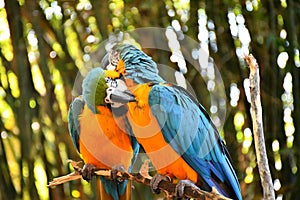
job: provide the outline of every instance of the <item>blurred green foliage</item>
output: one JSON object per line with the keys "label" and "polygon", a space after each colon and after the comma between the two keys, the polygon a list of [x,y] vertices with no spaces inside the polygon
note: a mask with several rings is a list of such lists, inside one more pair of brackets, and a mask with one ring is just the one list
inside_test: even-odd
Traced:
{"label": "blurred green foliage", "polygon": [[[220,130],[228,146],[241,186],[243,197],[247,199],[260,199],[262,194],[252,139],[250,106],[247,100],[248,70],[243,59],[243,53],[253,52],[261,68],[261,83],[265,136],[271,170],[278,199],[299,199],[298,190],[300,183],[300,89],[300,66],[298,37],[300,33],[300,2],[294,0],[268,1],[252,0],[239,1],[167,0],[160,1],[116,0],[18,0],[0,0],[0,111],[1,115],[0,126],[0,199],[95,199],[95,182],[75,181],[50,189],[45,186],[55,177],[67,174],[72,171],[67,161],[69,159],[80,160],[69,137],[67,126],[67,114],[68,106],[75,94],[72,90],[74,81],[78,72],[84,74],[89,61],[101,61],[96,49],[114,33],[134,30],[141,27],[173,27],[178,35],[185,34],[198,42],[200,47],[205,49],[213,59],[221,74],[224,84],[227,99],[225,104],[227,109],[224,127]],[[188,70],[185,76],[202,104],[215,116],[217,111],[210,101],[208,93],[209,87],[188,63]],[[145,51],[158,62],[163,62],[178,70],[178,63],[171,62],[171,54],[164,52],[156,52],[149,49]],[[159,198],[151,193],[148,187],[134,183],[134,199],[148,199]]]}

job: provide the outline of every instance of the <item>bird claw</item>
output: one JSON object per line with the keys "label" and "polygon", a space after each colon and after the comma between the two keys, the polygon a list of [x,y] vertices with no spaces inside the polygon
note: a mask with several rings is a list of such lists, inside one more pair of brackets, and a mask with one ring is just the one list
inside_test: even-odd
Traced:
{"label": "bird claw", "polygon": [[123,179],[121,178],[123,177],[118,176],[119,171],[121,174],[126,173],[126,170],[123,165],[116,165],[112,167],[111,172],[111,178],[113,181],[122,182],[125,180]]}
{"label": "bird claw", "polygon": [[96,169],[96,168],[93,164],[87,163],[83,166],[82,173],[81,171],[82,175],[82,178],[85,180],[89,182],[92,178],[92,176],[94,172]]}
{"label": "bird claw", "polygon": [[175,189],[175,193],[177,197],[184,198],[184,190],[186,186],[189,186],[197,190],[199,189],[192,181],[188,180],[180,180],[178,184],[176,185]]}
{"label": "bird claw", "polygon": [[171,178],[169,176],[165,176],[160,174],[155,174],[152,178],[150,182],[150,186],[153,193],[158,194],[162,191],[158,188],[159,183],[164,180],[165,181],[171,181]]}

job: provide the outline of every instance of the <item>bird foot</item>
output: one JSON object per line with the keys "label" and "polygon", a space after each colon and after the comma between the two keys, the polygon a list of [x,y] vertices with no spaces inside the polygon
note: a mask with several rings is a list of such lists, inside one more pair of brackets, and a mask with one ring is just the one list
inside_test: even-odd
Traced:
{"label": "bird foot", "polygon": [[199,189],[192,181],[188,180],[180,180],[178,184],[176,185],[175,189],[175,193],[177,197],[184,198],[184,190],[186,186],[189,186],[197,190],[198,189]]}
{"label": "bird foot", "polygon": [[169,176],[165,176],[160,174],[155,174],[152,178],[150,182],[150,186],[153,193],[158,194],[162,191],[158,188],[159,183],[164,180],[165,181],[171,181],[171,178]]}
{"label": "bird foot", "polygon": [[83,166],[83,167],[81,172],[82,176],[83,179],[89,182],[92,178],[92,176],[94,172],[96,169],[96,168],[93,164],[87,163]]}
{"label": "bird foot", "polygon": [[122,173],[120,174],[126,173],[126,170],[124,166],[122,165],[116,165],[112,167],[111,172],[111,178],[113,181],[122,182],[125,180],[123,179],[121,178],[123,177],[118,176],[118,173]]}

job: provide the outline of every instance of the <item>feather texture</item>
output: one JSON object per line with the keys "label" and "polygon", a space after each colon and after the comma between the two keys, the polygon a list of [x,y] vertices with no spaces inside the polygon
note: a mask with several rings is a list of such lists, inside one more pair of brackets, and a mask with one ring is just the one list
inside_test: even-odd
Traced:
{"label": "feather texture", "polygon": [[[137,84],[149,82],[153,82],[158,83],[165,82],[158,74],[158,69],[156,64],[152,59],[152,58],[145,54],[145,53],[134,46],[129,44],[122,44],[120,45],[116,45],[114,48],[115,51],[119,52],[119,58],[124,61],[126,73],[126,78],[128,78],[132,80]],[[148,73],[143,73],[146,71]]]}
{"label": "feather texture", "polygon": [[[100,68],[95,68],[89,72],[87,76],[83,81],[83,95],[74,99],[70,106],[68,114],[68,123],[69,132],[72,138],[73,143],[79,153],[80,152],[85,162],[91,164],[100,169],[111,169],[111,166],[118,165],[122,165],[130,172],[134,163],[139,150],[139,145],[134,137],[132,137],[131,129],[126,117],[126,108],[118,108],[123,111],[118,113],[116,117],[110,108],[104,101],[107,86],[105,80],[105,72]],[[104,190],[101,190],[102,194],[100,196],[105,197],[105,199],[121,200],[129,196],[125,192],[130,190],[126,188],[130,186],[127,181],[120,183],[100,177]],[[125,132],[128,131],[129,135]]]}
{"label": "feather texture", "polygon": [[214,187],[225,196],[237,199],[242,199],[240,192],[239,183],[231,163],[225,146],[219,135],[218,131],[212,123],[210,118],[203,111],[203,107],[199,104],[195,104],[195,100],[192,99],[190,95],[186,95],[186,91],[182,88],[177,86],[175,87],[163,85],[154,85],[149,94],[149,104],[151,107],[151,112],[156,118],[162,129],[164,138],[173,148],[178,154],[182,156],[187,163],[194,169],[205,183],[210,186],[210,188]]}
{"label": "feather texture", "polygon": [[79,152],[79,140],[80,130],[79,119],[78,121],[79,116],[82,112],[85,104],[81,96],[80,96],[78,97],[77,97],[71,102],[70,107],[68,113],[68,127],[70,135],[72,139],[72,141],[78,152]]}
{"label": "feather texture", "polygon": [[106,90],[108,87],[105,80],[105,73],[103,69],[99,68],[93,68],[87,75],[84,79],[82,85],[83,90],[82,91],[82,95],[84,100],[87,104],[89,108],[90,109],[94,112],[96,112],[95,107],[101,105],[105,105],[104,99],[106,95]]}
{"label": "feather texture", "polygon": [[[229,154],[217,130],[205,109],[197,100],[184,89],[178,86],[168,84],[159,76],[157,66],[153,60],[142,51],[131,45],[116,45],[112,51],[119,53],[119,62],[114,62],[117,63],[115,71],[123,74],[127,85],[136,98],[137,102],[128,103],[129,107],[130,122],[137,139],[144,148],[156,168],[155,164],[162,163],[173,156],[178,159],[161,169],[157,169],[159,173],[174,176],[179,179],[186,178],[198,183],[201,182],[202,189],[211,190],[213,186],[221,193],[226,196],[236,199],[242,199],[239,184],[234,170],[231,164]],[[165,146],[168,151],[160,154],[156,159],[153,152],[158,150]],[[156,130],[155,122],[159,124],[161,130]],[[195,180],[194,172],[199,176]]]}

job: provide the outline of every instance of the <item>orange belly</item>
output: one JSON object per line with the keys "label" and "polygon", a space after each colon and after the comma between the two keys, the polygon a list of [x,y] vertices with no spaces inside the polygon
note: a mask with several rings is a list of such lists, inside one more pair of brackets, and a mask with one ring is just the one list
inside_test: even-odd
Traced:
{"label": "orange belly", "polygon": [[[79,144],[80,152],[85,163],[89,163],[94,165],[100,169],[109,169],[113,166],[122,164],[126,169],[130,166],[131,160],[133,156],[133,151],[131,146],[131,142],[129,137],[124,130],[126,130],[124,126],[122,127],[123,122],[117,124],[113,116],[110,110],[106,107],[99,106],[98,109],[100,113],[95,115],[91,110],[89,110],[86,106],[82,114],[79,118],[80,124],[80,135]],[[118,121],[122,121],[121,119]]]}
{"label": "orange belly", "polygon": [[197,181],[197,174],[183,159],[180,155],[176,153],[170,145],[165,141],[156,118],[152,114],[148,102],[148,95],[151,87],[146,84],[133,89],[131,88],[138,101],[129,103],[129,109],[128,118],[130,123],[132,127],[133,132],[138,141],[143,147],[158,173],[172,177],[174,177],[181,180],[188,179],[196,183]]}

